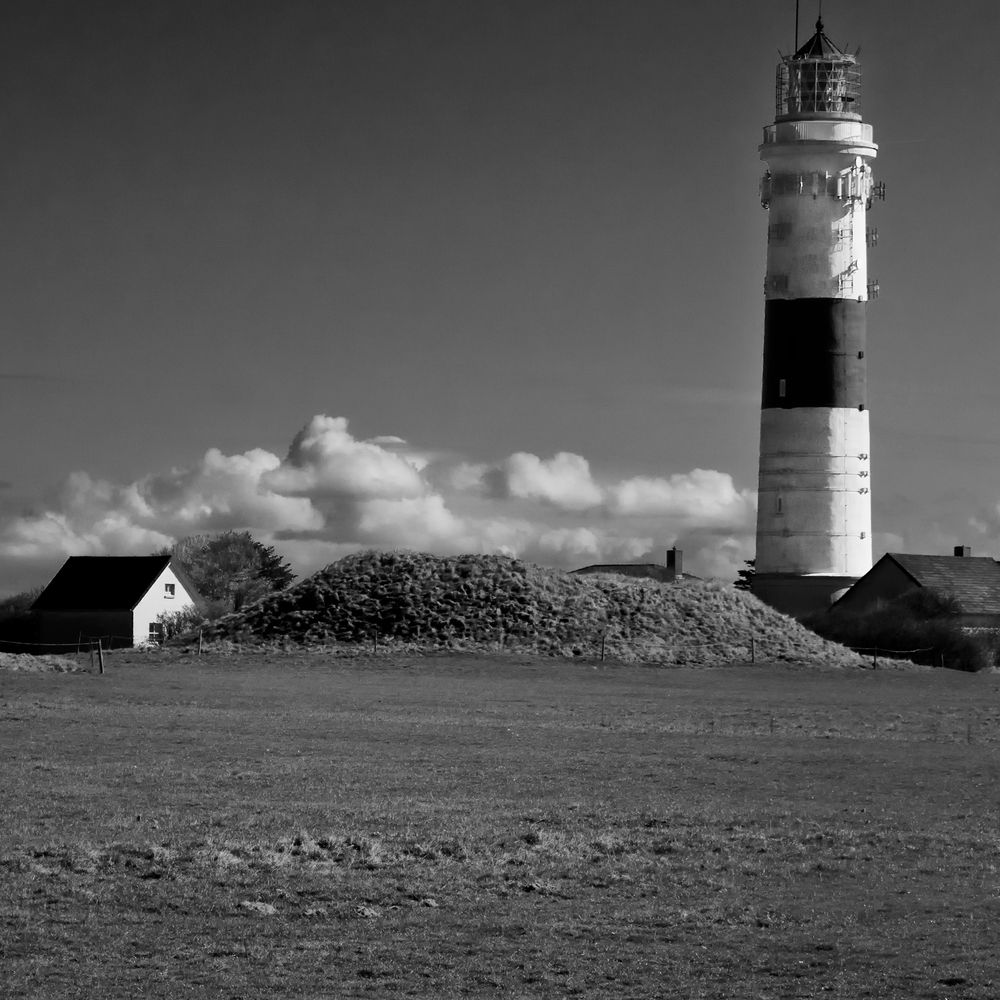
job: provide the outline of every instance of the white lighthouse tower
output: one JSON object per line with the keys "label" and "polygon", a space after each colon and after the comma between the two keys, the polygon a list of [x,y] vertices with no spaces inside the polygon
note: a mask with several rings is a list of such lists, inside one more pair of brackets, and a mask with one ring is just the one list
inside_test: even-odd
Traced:
{"label": "white lighthouse tower", "polygon": [[775,123],[765,127],[760,153],[767,166],[761,185],[761,203],[769,211],[760,447],[755,594],[780,610],[798,616],[827,606],[832,596],[872,568],[870,445],[866,373],[866,303],[878,290],[868,276],[866,247],[874,241],[865,219],[873,197],[884,195],[884,186],[873,184],[870,162],[877,154],[870,125],[861,121],[860,72],[856,57],[839,50],[825,34],[821,19],[812,38],[778,64]]}

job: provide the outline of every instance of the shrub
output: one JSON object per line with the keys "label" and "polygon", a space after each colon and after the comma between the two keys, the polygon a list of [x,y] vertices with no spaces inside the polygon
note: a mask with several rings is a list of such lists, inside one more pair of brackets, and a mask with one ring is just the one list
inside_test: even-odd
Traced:
{"label": "shrub", "polygon": [[930,588],[916,588],[863,613],[836,608],[810,616],[802,622],[823,637],[865,651],[876,649],[889,653],[897,653],[913,662],[967,671],[977,671],[991,667],[995,662],[996,640],[990,636],[971,634],[963,629],[958,617],[962,606],[952,595],[938,592]]}
{"label": "shrub", "polygon": [[44,587],[38,586],[0,600],[0,619],[26,612],[43,591]]}
{"label": "shrub", "polygon": [[37,641],[37,624],[34,616],[29,609],[44,588],[37,587],[3,599],[0,603],[0,640],[5,640],[10,643],[29,643]]}
{"label": "shrub", "polygon": [[159,614],[156,619],[163,627],[163,640],[169,640],[188,633],[194,632],[206,622],[206,616],[196,606],[192,605],[179,611]]}

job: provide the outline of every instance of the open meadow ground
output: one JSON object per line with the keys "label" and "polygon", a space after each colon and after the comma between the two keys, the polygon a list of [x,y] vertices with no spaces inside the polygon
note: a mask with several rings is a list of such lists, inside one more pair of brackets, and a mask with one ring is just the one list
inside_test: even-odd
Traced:
{"label": "open meadow ground", "polygon": [[1000,992],[996,945],[1000,923],[1000,677],[936,671],[841,671],[743,665],[700,671],[461,657],[359,660],[290,655],[204,658],[120,653],[110,656],[106,675],[0,672],[0,737],[3,765],[0,841],[0,996],[14,998],[228,998],[371,997],[996,998]]}

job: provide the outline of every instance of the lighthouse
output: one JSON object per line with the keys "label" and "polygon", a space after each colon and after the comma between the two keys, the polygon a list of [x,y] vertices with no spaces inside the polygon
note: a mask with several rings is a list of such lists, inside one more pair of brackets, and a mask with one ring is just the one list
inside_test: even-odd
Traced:
{"label": "lighthouse", "polygon": [[884,187],[873,182],[871,163],[877,153],[872,127],[861,120],[859,61],[830,42],[819,19],[813,36],[777,66],[775,123],[765,127],[759,154],[767,166],[761,182],[761,202],[768,215],[756,564],[753,592],[775,608],[798,617],[828,606],[832,598],[871,568],[871,467],[866,365],[866,306],[878,289],[868,272],[867,251],[877,234],[866,225],[873,198],[884,197]]}

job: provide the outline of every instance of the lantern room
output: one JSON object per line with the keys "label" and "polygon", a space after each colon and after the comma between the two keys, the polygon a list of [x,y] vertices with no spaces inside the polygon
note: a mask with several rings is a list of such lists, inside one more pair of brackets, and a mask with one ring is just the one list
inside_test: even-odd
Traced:
{"label": "lantern room", "polygon": [[817,20],[815,34],[791,56],[783,57],[776,74],[776,122],[800,119],[825,119],[860,120],[860,69],[855,56],[843,52],[825,35],[822,20]]}

